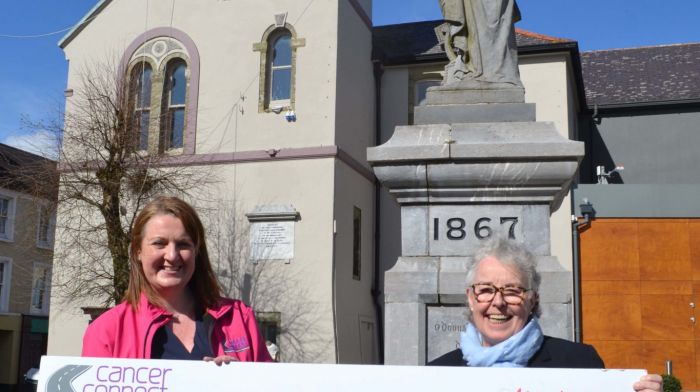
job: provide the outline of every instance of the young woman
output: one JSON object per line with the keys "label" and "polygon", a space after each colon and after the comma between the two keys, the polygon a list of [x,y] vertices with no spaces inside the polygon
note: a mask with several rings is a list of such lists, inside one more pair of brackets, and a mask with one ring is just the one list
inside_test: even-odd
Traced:
{"label": "young woman", "polygon": [[218,365],[235,361],[271,361],[265,342],[257,328],[253,310],[238,300],[224,298],[208,258],[203,225],[192,207],[177,197],[159,197],[146,205],[137,217],[134,225],[130,247],[130,276],[128,288],[123,302],[105,313],[89,325],[84,335],[82,355],[94,357],[181,359],[213,361]]}

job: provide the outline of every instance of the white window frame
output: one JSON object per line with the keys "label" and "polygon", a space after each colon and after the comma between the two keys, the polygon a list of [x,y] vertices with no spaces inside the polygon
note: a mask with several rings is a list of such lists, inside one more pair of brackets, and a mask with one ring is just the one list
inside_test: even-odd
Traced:
{"label": "white window frame", "polygon": [[[36,246],[39,248],[51,250],[53,249],[54,242],[54,238],[56,222],[56,212],[47,205],[43,203],[39,203],[38,206],[37,218],[36,237]],[[50,213],[50,216],[48,218],[47,236],[47,240],[45,241],[41,239],[42,225],[42,217],[46,211]]]}
{"label": "white window frame", "polygon": [[12,259],[7,257],[0,256],[0,265],[3,265],[3,281],[0,283],[2,287],[0,291],[0,312],[8,312],[11,286],[12,266]]}
{"label": "white window frame", "polygon": [[[31,290],[29,305],[31,314],[44,315],[48,315],[50,294],[51,290],[51,279],[52,269],[50,264],[41,262],[33,262],[33,268]],[[38,277],[37,272],[41,270],[46,271],[46,278],[43,289],[44,291],[43,301],[40,308],[34,306],[35,283]]]}
{"label": "white window frame", "polygon": [[0,233],[0,241],[9,242],[14,242],[14,227],[16,210],[17,200],[17,196],[5,190],[0,190],[0,198],[9,199],[7,217],[7,223],[5,229],[5,233]]}

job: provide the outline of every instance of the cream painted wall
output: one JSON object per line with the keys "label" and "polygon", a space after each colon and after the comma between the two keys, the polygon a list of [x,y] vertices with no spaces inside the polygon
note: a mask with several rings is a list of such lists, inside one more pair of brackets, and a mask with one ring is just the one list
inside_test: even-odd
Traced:
{"label": "cream painted wall", "polygon": [[[555,55],[524,56],[520,58],[520,66],[521,78],[526,90],[526,102],[537,103],[537,121],[552,121],[562,136],[572,138],[574,134],[577,113],[575,104],[573,80],[570,73],[569,57],[565,54],[553,54]],[[572,270],[571,207],[570,191],[564,199],[559,209],[550,216],[551,244],[551,254],[556,257],[562,266],[568,270]]]}
{"label": "cream painted wall", "polygon": [[[374,276],[374,213],[374,184],[340,161],[336,161],[336,178],[334,212],[336,227],[334,257],[335,269],[334,273],[337,334],[338,344],[338,363],[362,363],[373,356],[368,352],[361,352],[368,347],[362,347],[360,339],[361,319],[373,322],[375,348],[378,343],[376,314],[371,293]],[[353,275],[353,207],[361,208],[361,257],[360,280],[354,280]]]}
{"label": "cream painted wall", "polygon": [[358,161],[369,167],[366,161],[366,148],[375,144],[375,102],[373,68],[371,60],[372,46],[372,33],[355,11],[348,1],[340,1],[338,25],[338,53],[336,114],[336,144]]}
{"label": "cream painted wall", "polygon": [[[335,363],[334,334],[331,295],[332,262],[333,256],[333,196],[334,158],[322,159],[298,160],[203,167],[221,181],[201,190],[202,198],[190,200],[198,209],[204,221],[208,222],[212,214],[217,214],[218,200],[226,201],[235,206],[237,229],[244,231],[247,246],[247,233],[249,226],[244,214],[252,212],[257,205],[290,204],[300,213],[301,219],[295,225],[295,239],[294,260],[288,264],[281,262],[267,262],[263,268],[272,271],[271,277],[285,281],[259,282],[272,294],[275,306],[255,309],[266,312],[277,311],[282,312],[282,323],[295,319],[293,328],[294,339],[282,340],[281,346],[282,356],[306,362]],[[80,306],[96,306],[95,299],[81,299],[61,306],[59,297],[53,297],[49,335],[49,355],[79,355],[81,348],[82,336],[89,318],[81,313]],[[293,348],[291,343],[298,340],[298,345]],[[209,232],[214,231],[213,227],[206,227]]]}
{"label": "cream painted wall", "polygon": [[[201,68],[196,153],[206,153],[330,145],[334,144],[334,122],[337,43],[337,1],[316,1],[306,8],[307,3],[294,0],[260,1],[252,0],[223,1],[209,0],[185,0],[177,2],[173,10],[171,2],[145,2],[137,0],[112,1],[64,50],[71,64],[67,88],[78,88],[78,72],[97,61],[115,62],[120,59],[123,51],[138,35],[153,28],[171,26],[183,31],[191,37],[199,51]],[[273,15],[288,12],[287,21],[293,25],[299,37],[306,39],[306,46],[297,49],[296,113],[300,121],[293,123],[286,122],[283,115],[258,114],[258,81],[260,66],[260,53],[253,51],[253,44],[260,41],[265,30],[275,22]]]}
{"label": "cream painted wall", "polygon": [[[259,163],[252,163],[215,167],[216,175],[225,180],[217,186],[218,190],[213,193],[223,199],[235,201],[236,213],[242,224],[242,230],[247,233],[249,226],[244,214],[252,212],[257,205],[291,204],[299,213],[301,218],[295,225],[294,260],[288,264],[281,262],[264,262],[278,271],[272,274],[277,277],[287,277],[291,281],[281,284],[279,288],[270,287],[271,295],[275,296],[274,308],[255,309],[259,311],[282,311],[282,323],[293,317],[298,319],[294,333],[304,349],[303,358],[294,358],[298,361],[329,363],[335,362],[335,353],[332,294],[333,243],[333,184],[335,159],[328,159],[299,160]],[[283,360],[288,360],[291,342],[283,340],[281,346]]]}
{"label": "cream painted wall", "polygon": [[[343,135],[342,148],[346,148],[360,161],[364,161],[364,150],[373,133],[373,114],[371,61],[371,33],[347,2],[342,2],[342,15],[338,14],[338,1],[302,2],[295,0],[258,1],[242,0],[227,2],[208,0],[182,0],[173,8],[171,2],[143,2],[136,0],[123,0],[109,4],[64,50],[70,62],[68,88],[79,89],[79,70],[102,58],[114,63],[119,60],[124,49],[140,34],[153,28],[172,26],[186,33],[194,41],[200,56],[200,75],[196,154],[281,148],[295,148],[325,146],[342,143],[336,139]],[[288,265],[270,265],[270,269],[293,277],[300,291],[276,302],[284,323],[286,310],[297,306],[307,327],[298,339],[303,346],[303,362],[336,362],[334,334],[332,292],[334,180],[335,158],[215,166],[210,169],[222,180],[211,194],[207,192],[205,199],[213,202],[219,199],[235,200],[238,215],[251,211],[259,204],[291,204],[301,213],[301,219],[295,226],[295,259]],[[253,44],[260,41],[265,30],[275,21],[274,15],[286,12],[299,38],[305,39],[305,46],[297,48],[296,91],[296,122],[286,122],[282,114],[258,113],[258,93],[260,53],[253,51]],[[88,320],[76,307],[96,304],[89,300],[75,302],[52,313],[49,352],[54,355],[77,354],[80,350],[80,338]],[[344,29],[352,30],[342,34],[345,43],[342,52],[347,70],[341,74],[344,84],[345,103],[337,105],[338,49],[338,22],[341,18]],[[362,5],[371,16],[371,0],[362,0]],[[351,109],[336,118],[336,106]],[[289,357],[286,345],[282,342],[282,358]],[[344,129],[335,129],[340,118]]]}

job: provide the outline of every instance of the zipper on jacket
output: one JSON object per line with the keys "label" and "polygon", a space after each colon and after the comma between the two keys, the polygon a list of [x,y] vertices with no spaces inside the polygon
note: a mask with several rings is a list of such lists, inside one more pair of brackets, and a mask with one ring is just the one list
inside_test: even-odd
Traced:
{"label": "zipper on jacket", "polygon": [[[152,320],[147,329],[146,332],[142,351],[143,359],[149,359],[151,358],[146,358],[146,348],[151,329],[154,325],[162,319],[166,317],[166,316],[162,314],[157,316],[154,320]],[[152,343],[152,338],[151,340],[151,345]]]}

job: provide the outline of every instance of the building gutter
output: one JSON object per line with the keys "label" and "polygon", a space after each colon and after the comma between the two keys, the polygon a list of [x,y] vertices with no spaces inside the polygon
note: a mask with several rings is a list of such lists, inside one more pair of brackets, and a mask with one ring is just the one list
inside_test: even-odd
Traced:
{"label": "building gutter", "polygon": [[[582,308],[581,304],[582,300],[581,290],[580,245],[580,229],[590,226],[592,216],[594,211],[591,204],[587,202],[580,205],[581,214],[583,215],[584,220],[580,222],[576,215],[572,215],[572,231],[573,281],[574,340],[578,343],[582,343]],[[575,211],[574,204],[572,196],[572,211]]]}
{"label": "building gutter", "polygon": [[[382,305],[380,300],[382,292],[380,285],[381,268],[380,257],[380,246],[381,237],[380,233],[381,209],[380,205],[381,189],[381,185],[375,178],[374,207],[374,253],[373,278],[371,292],[375,313],[377,329],[378,359],[380,364],[384,364],[384,334]],[[373,65],[375,88],[375,146],[381,145],[381,84],[383,72],[382,64],[374,60]]]}

